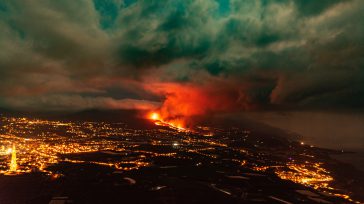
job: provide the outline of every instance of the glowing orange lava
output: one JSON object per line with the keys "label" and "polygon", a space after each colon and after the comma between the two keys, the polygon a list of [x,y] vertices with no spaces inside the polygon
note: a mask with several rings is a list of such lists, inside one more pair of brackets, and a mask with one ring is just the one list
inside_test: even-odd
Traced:
{"label": "glowing orange lava", "polygon": [[187,130],[189,129],[185,128],[183,120],[173,119],[175,120],[164,120],[159,113],[155,112],[152,112],[148,114],[148,117],[149,119],[154,121],[156,125],[162,126],[166,126],[171,128],[176,129],[179,131],[189,131]]}
{"label": "glowing orange lava", "polygon": [[160,115],[157,113],[156,112],[152,112],[149,117],[151,120],[160,120]]}
{"label": "glowing orange lava", "polygon": [[155,121],[160,121],[163,123],[167,123],[171,126],[179,129],[186,128],[192,129],[198,117],[208,117],[213,114],[217,113],[232,112],[240,110],[249,110],[254,108],[253,104],[249,97],[245,92],[245,87],[240,87],[237,90],[234,83],[228,83],[213,79],[208,79],[210,80],[199,83],[173,83],[167,82],[165,83],[151,82],[144,88],[148,91],[160,96],[163,96],[164,100],[158,109],[148,115],[148,118]]}

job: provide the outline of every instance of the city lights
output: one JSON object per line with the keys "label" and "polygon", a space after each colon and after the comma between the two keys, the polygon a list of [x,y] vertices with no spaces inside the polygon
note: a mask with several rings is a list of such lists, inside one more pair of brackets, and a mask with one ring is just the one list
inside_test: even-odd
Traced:
{"label": "city lights", "polygon": [[[134,171],[144,168],[155,166],[155,162],[162,158],[179,159],[190,162],[197,167],[202,167],[207,164],[217,164],[230,166],[234,168],[247,168],[256,172],[265,172],[271,169],[279,178],[297,183],[351,201],[350,196],[333,187],[334,178],[328,170],[324,168],[323,163],[314,161],[315,156],[308,152],[297,152],[296,159],[285,163],[286,153],[280,153],[280,159],[269,156],[272,151],[271,147],[264,147],[264,142],[258,138],[252,138],[251,131],[237,128],[225,129],[201,127],[194,132],[159,120],[160,116],[156,113],[152,113],[150,117],[157,125],[167,127],[147,130],[129,128],[123,123],[57,121],[10,117],[1,117],[0,140],[0,174],[7,175],[28,174],[34,172],[42,172],[48,175],[53,179],[58,179],[63,176],[52,167],[62,163],[68,163],[77,165],[87,164],[103,166],[118,171]],[[233,142],[244,142],[245,148],[235,146]],[[237,175],[230,178],[242,178]],[[246,175],[261,175],[252,173]],[[96,156],[101,154],[103,159]],[[195,162],[196,158],[203,159]],[[167,164],[165,168],[170,168]]]}

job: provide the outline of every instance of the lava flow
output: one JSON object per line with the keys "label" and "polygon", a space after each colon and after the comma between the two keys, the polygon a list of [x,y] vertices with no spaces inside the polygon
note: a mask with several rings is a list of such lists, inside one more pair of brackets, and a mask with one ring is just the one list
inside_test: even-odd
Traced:
{"label": "lava flow", "polygon": [[170,120],[164,120],[158,112],[152,112],[150,113],[149,113],[148,117],[151,121],[152,119],[156,125],[169,127],[175,129],[179,131],[184,131],[186,132],[191,131],[185,127],[183,121],[178,119]]}

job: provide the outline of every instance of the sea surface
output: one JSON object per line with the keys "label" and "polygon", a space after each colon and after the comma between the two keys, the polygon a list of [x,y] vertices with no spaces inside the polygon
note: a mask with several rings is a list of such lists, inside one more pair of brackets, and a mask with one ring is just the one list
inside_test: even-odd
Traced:
{"label": "sea surface", "polygon": [[342,154],[338,155],[331,155],[331,157],[345,163],[347,163],[352,165],[364,172],[364,151],[362,150],[353,150],[353,153]]}

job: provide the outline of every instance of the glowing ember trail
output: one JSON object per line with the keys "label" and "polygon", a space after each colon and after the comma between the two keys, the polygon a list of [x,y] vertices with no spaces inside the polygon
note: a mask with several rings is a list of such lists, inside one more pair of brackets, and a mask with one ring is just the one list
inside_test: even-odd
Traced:
{"label": "glowing ember trail", "polygon": [[184,131],[186,132],[191,131],[185,127],[183,121],[181,120],[176,119],[174,120],[164,120],[159,113],[155,112],[153,112],[149,114],[148,117],[151,121],[152,119],[156,125],[169,127],[175,129],[179,131]]}

